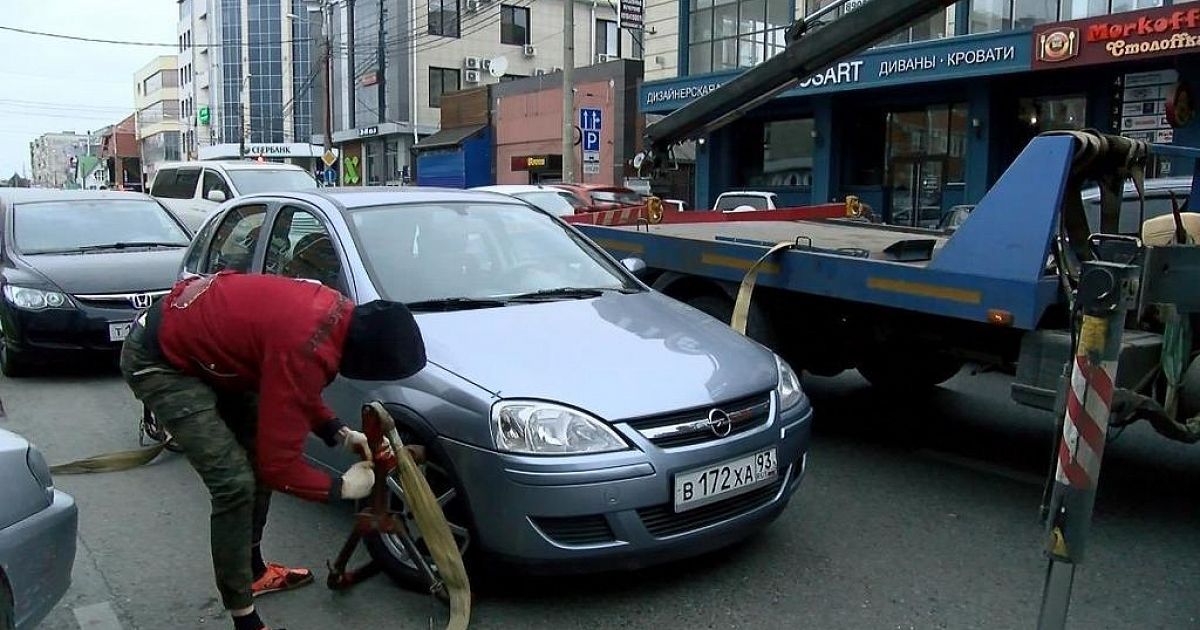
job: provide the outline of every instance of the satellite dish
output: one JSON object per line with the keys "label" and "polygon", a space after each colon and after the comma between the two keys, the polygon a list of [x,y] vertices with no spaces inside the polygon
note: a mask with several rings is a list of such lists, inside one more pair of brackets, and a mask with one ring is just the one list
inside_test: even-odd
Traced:
{"label": "satellite dish", "polygon": [[492,77],[499,78],[506,74],[509,63],[506,57],[500,56],[491,60],[489,66],[489,72]]}

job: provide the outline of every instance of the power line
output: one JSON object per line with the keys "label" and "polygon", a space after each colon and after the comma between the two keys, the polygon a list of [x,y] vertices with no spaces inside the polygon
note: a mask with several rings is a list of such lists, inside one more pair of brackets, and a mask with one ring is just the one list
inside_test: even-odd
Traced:
{"label": "power line", "polygon": [[[166,43],[142,41],[116,40],[78,36],[65,34],[31,30],[7,26],[0,26],[0,31],[8,31],[28,35],[82,42],[145,47],[180,48],[179,42]],[[282,40],[265,43],[271,45],[280,44],[302,43],[312,41],[309,39],[302,39],[298,40]]]}

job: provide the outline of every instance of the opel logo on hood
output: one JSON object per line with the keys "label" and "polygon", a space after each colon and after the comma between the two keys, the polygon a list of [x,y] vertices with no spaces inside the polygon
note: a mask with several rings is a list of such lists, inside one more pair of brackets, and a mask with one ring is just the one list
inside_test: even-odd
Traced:
{"label": "opel logo on hood", "polygon": [[720,409],[713,408],[708,415],[708,425],[713,434],[719,437],[727,437],[732,432],[732,421],[728,413]]}

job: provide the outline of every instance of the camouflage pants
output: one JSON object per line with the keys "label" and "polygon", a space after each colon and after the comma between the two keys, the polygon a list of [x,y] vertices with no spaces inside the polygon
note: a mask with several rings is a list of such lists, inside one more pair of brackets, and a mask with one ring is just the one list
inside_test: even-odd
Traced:
{"label": "camouflage pants", "polygon": [[120,367],[124,378],[135,395],[171,434],[208,489],[211,497],[210,537],[212,560],[217,586],[226,609],[241,609],[252,605],[252,547],[260,543],[270,503],[270,490],[257,481],[253,462],[257,407],[254,395],[219,393],[200,380],[177,371],[148,348],[144,329],[136,324],[121,348]]}

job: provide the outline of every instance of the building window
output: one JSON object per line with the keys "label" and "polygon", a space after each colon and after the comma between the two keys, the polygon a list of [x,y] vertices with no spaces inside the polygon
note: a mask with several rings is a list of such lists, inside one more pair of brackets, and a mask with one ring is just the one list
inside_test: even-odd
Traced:
{"label": "building window", "polygon": [[429,0],[428,11],[429,34],[437,36],[452,37],[456,38],[460,37],[460,13],[458,0]]}
{"label": "building window", "polygon": [[[1071,20],[1163,6],[1163,0],[972,0],[969,24],[971,34],[1013,29],[1026,29],[1040,24],[1064,20]],[[1174,5],[1193,0],[1174,0]]]}
{"label": "building window", "polygon": [[[878,43],[877,46],[882,46],[923,41],[955,35],[955,6],[950,6],[916,22]],[[872,0],[848,0],[845,4],[824,20],[834,19],[859,8]],[[807,0],[807,15],[825,6],[832,4],[836,0]],[[985,3],[989,0],[974,0],[974,4]],[[1046,0],[1052,3],[1057,0]]]}
{"label": "building window", "polygon": [[751,155],[744,156],[749,160],[742,174],[742,185],[748,186],[791,187],[810,187],[812,183],[812,173],[814,153],[814,120],[810,118],[768,122],[762,125],[763,148],[760,163]]}
{"label": "building window", "polygon": [[596,56],[605,55],[611,57],[621,57],[621,37],[617,21],[601,19],[597,19],[595,31],[596,32],[595,51]]}
{"label": "building window", "polygon": [[461,89],[461,77],[459,69],[453,69],[429,67],[429,107],[439,108],[443,94],[457,91]]}
{"label": "building window", "polygon": [[527,77],[523,75],[505,74],[500,77],[500,82],[508,82],[517,80],[522,79]]}
{"label": "building window", "polygon": [[524,45],[529,43],[530,17],[529,8],[510,5],[501,5],[501,43],[511,45]]}
{"label": "building window", "polygon": [[689,43],[689,73],[699,74],[754,66],[781,51],[785,45],[785,30],[792,22],[790,0],[739,0],[735,2],[696,2],[691,5]]}

